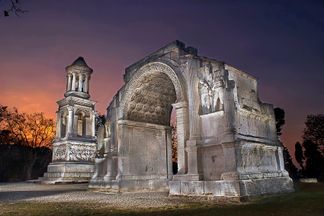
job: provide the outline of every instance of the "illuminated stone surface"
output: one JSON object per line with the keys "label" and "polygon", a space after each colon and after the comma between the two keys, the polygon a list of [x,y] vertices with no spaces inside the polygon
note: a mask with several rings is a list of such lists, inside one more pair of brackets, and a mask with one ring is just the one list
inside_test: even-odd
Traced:
{"label": "illuminated stone surface", "polygon": [[[88,187],[116,191],[168,191],[174,195],[196,195],[229,196],[237,197],[293,191],[293,184],[284,168],[282,149],[276,134],[274,114],[272,105],[260,102],[257,91],[257,79],[223,62],[199,56],[195,48],[185,46],[182,42],[176,41],[164,47],[127,68],[124,77],[125,84],[117,93],[108,107],[106,116],[107,122],[98,131],[97,150],[102,153],[100,158],[96,158],[96,169]],[[172,172],[171,149],[171,129],[169,125],[172,106],[175,110],[177,125],[178,149],[178,173],[174,176]]]}
{"label": "illuminated stone surface", "polygon": [[67,74],[67,84],[65,95],[64,93],[65,98],[57,102],[59,107],[58,108],[57,115],[56,136],[53,145],[52,163],[49,164],[47,171],[41,179],[42,183],[75,182],[88,182],[93,174],[94,172],[94,163],[96,151],[95,120],[95,102],[90,100],[89,101],[90,96],[88,91],[90,77],[92,70],[85,62],[83,58],[79,57],[74,63],[66,68]]}

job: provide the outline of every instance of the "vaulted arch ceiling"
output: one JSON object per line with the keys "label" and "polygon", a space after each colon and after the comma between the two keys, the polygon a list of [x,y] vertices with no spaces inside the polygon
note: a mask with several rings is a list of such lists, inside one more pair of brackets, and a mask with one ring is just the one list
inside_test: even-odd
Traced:
{"label": "vaulted arch ceiling", "polygon": [[127,119],[130,120],[149,123],[165,125],[169,125],[170,120],[170,116],[172,108],[172,103],[176,102],[176,92],[173,84],[170,78],[165,73],[155,72],[143,76],[137,83],[133,91],[129,102],[127,108]]}

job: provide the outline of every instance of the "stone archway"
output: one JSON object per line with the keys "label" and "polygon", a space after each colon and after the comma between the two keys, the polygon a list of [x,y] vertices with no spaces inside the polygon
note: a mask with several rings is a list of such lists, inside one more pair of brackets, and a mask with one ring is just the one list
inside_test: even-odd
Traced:
{"label": "stone archway", "polygon": [[[282,154],[276,134],[274,116],[271,105],[260,102],[257,92],[257,82],[255,78],[222,62],[198,55],[196,48],[188,47],[179,41],[175,41],[137,62],[127,67],[124,76],[125,84],[116,94],[107,109],[106,118],[110,132],[107,136],[103,133],[98,142],[101,146],[105,146],[102,156],[96,159],[96,172],[88,187],[122,191],[139,191],[143,190],[162,191],[168,191],[174,195],[246,196],[292,190],[291,181],[284,169],[282,163]],[[179,173],[173,176],[171,162],[171,136],[169,124],[172,106],[176,110],[178,145],[178,161]]]}
{"label": "stone archway", "polygon": [[125,119],[134,121],[143,122],[161,125],[169,125],[170,118],[170,114],[172,109],[172,105],[176,100],[176,94],[174,86],[172,82],[168,76],[164,73],[152,72],[147,74],[143,74],[136,83],[133,88],[131,96],[128,101],[125,108]]}
{"label": "stone archway", "polygon": [[[127,84],[125,93],[121,102],[119,114],[121,118],[118,122],[119,140],[120,145],[119,152],[128,152],[124,155],[128,158],[123,160],[118,164],[122,164],[121,171],[124,179],[136,180],[138,186],[139,179],[143,183],[141,187],[148,189],[163,189],[168,190],[167,181],[172,179],[172,165],[171,132],[170,122],[172,106],[176,109],[177,120],[179,125],[177,128],[178,140],[178,162],[179,168],[183,173],[186,169],[186,155],[184,146],[187,133],[187,109],[186,102],[184,98],[183,86],[175,71],[171,67],[164,63],[160,62],[153,62],[145,65],[138,69]],[[132,183],[128,183],[133,186]]]}
{"label": "stone archway", "polygon": [[164,78],[162,77],[165,81],[167,76],[171,82],[172,82],[176,96],[176,102],[184,102],[187,100],[186,97],[184,83],[183,85],[184,79],[180,76],[180,72],[178,72],[166,63],[162,62],[151,62],[146,64],[140,68],[133,74],[131,79],[125,87],[125,93],[121,101],[120,108],[119,119],[126,119],[127,117],[126,105],[131,99],[134,89],[138,88],[142,84],[141,82],[144,77],[151,77],[159,75],[161,79],[162,74],[164,74]]}

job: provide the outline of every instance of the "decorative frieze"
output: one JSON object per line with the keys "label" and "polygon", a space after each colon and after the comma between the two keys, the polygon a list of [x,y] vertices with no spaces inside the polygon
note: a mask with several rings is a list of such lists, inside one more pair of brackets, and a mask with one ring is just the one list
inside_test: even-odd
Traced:
{"label": "decorative frieze", "polygon": [[83,161],[94,162],[96,151],[96,146],[94,145],[80,144],[77,144],[73,145],[68,145],[68,155],[69,153],[68,160],[71,161]]}

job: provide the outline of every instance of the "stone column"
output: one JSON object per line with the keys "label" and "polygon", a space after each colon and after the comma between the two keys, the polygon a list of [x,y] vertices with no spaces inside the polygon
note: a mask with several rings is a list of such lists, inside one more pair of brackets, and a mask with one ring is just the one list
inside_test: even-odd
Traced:
{"label": "stone column", "polygon": [[279,160],[278,163],[279,161],[279,169],[280,171],[284,171],[285,170],[284,165],[283,152],[282,147],[278,147],[277,151]]}
{"label": "stone column", "polygon": [[83,89],[82,84],[83,75],[81,73],[79,76],[79,81],[78,90],[80,93]]}
{"label": "stone column", "polygon": [[73,134],[77,134],[76,135],[78,134],[79,124],[78,119],[79,121],[78,117],[80,117],[74,113],[73,114],[73,120],[74,124],[73,129]]}
{"label": "stone column", "polygon": [[172,179],[173,174],[173,170],[172,153],[172,135],[171,128],[167,128],[165,131],[165,135],[166,141],[165,139],[166,145],[166,150],[167,158],[166,156],[167,171],[168,179]]}
{"label": "stone column", "polygon": [[95,120],[96,114],[93,110],[92,115],[92,135],[94,138],[95,134]]}
{"label": "stone column", "polygon": [[74,108],[72,107],[68,107],[68,125],[67,136],[71,136],[73,132],[73,112]]}
{"label": "stone column", "polygon": [[99,174],[100,168],[102,165],[102,164],[105,160],[105,158],[95,158],[95,170],[94,174],[91,179],[94,180],[96,180],[100,173]]}
{"label": "stone column", "polygon": [[68,74],[67,88],[67,91],[71,91],[71,88],[72,76],[71,74]]}
{"label": "stone column", "polygon": [[[234,94],[233,90],[234,86],[233,84],[228,84],[227,88],[221,88],[220,91],[222,92],[223,96],[223,105],[225,117],[225,121],[223,123],[225,130],[222,140],[224,141],[222,142],[235,142],[235,129],[236,131],[235,124],[235,113],[236,113],[235,109]],[[229,82],[231,81],[226,81]]]}
{"label": "stone column", "polygon": [[61,114],[58,110],[56,113],[57,124],[56,125],[56,137],[59,138],[61,137]]}
{"label": "stone column", "polygon": [[187,74],[188,72],[189,76],[187,80],[187,85],[189,86],[188,91],[188,113],[190,121],[188,122],[190,130],[190,140],[199,140],[201,139],[200,130],[201,125],[200,124],[199,108],[200,106],[200,96],[198,91],[199,79],[197,73],[197,69],[198,71],[200,63],[199,61],[195,59],[191,59],[188,65],[188,69]]}
{"label": "stone column", "polygon": [[187,62],[185,70],[187,74],[186,80],[189,88],[187,92],[188,94],[188,108],[186,109],[187,121],[185,124],[188,128],[188,137],[185,141],[185,147],[187,172],[187,178],[190,178],[192,180],[199,180],[200,178],[198,167],[198,149],[197,145],[198,145],[201,138],[200,131],[201,126],[200,123],[199,109],[200,103],[200,96],[198,90],[199,79],[197,73],[200,67],[200,61],[194,58],[194,56],[190,56]]}
{"label": "stone column", "polygon": [[108,181],[113,179],[112,172],[112,160],[111,156],[110,156],[106,158],[106,162],[107,168],[106,172],[107,172],[105,176],[104,175],[104,180],[107,181]]}
{"label": "stone column", "polygon": [[87,74],[85,77],[84,88],[84,92],[87,93],[88,93],[88,81],[89,77]]}
{"label": "stone column", "polygon": [[191,175],[191,180],[200,180],[199,172],[198,167],[198,153],[197,140],[188,140],[186,144],[187,144],[187,149],[186,147],[188,154],[188,174]]}
{"label": "stone column", "polygon": [[66,91],[70,91],[68,90],[69,80],[69,75],[67,75],[66,78]]}
{"label": "stone column", "polygon": [[104,138],[104,143],[103,145],[105,146],[105,150],[107,154],[106,161],[107,167],[106,171],[106,175],[104,176],[104,180],[107,181],[112,180],[113,178],[113,160],[112,156],[111,147],[110,149],[111,142],[110,138]]}
{"label": "stone column", "polygon": [[75,91],[75,86],[76,78],[76,74],[74,73],[72,73],[72,89],[70,90]]}
{"label": "stone column", "polygon": [[187,155],[185,149],[185,144],[188,137],[188,107],[186,102],[178,102],[180,103],[173,104],[173,105],[176,110],[177,131],[177,142],[178,164],[178,174],[185,174],[187,171]]}

